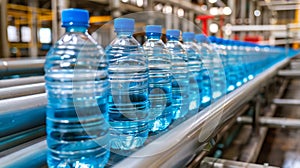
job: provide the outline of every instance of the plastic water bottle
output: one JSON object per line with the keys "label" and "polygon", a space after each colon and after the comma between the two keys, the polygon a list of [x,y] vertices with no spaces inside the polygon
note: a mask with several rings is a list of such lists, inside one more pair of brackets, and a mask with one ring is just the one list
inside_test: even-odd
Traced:
{"label": "plastic water bottle", "polygon": [[168,49],[171,54],[172,60],[172,105],[174,109],[174,118],[172,119],[176,119],[184,117],[188,112],[189,106],[189,97],[188,93],[189,89],[189,79],[188,72],[189,74],[188,65],[188,60],[186,52],[183,47],[181,43],[179,42],[180,32],[179,30],[171,29],[166,31],[167,40],[168,40],[166,44]]}
{"label": "plastic water bottle", "polygon": [[224,48],[225,46],[226,54],[224,57],[225,60],[223,61],[226,61],[227,69],[226,67],[225,71],[227,78],[227,82],[228,86],[227,88],[227,92],[231,92],[232,91],[243,84],[242,80],[243,78],[242,74],[242,70],[240,68],[242,63],[239,59],[239,55],[238,55],[234,52],[234,48],[230,40],[226,40],[220,39],[221,41],[220,46],[221,44]]}
{"label": "plastic water bottle", "polygon": [[239,82],[237,83],[237,87],[241,86],[242,84],[247,82],[248,80],[248,73],[249,73],[246,66],[246,58],[249,54],[249,52],[245,46],[244,44],[241,48],[241,46],[239,46],[239,42],[237,41],[230,40],[229,42],[232,47],[232,52],[234,56],[235,60],[235,66],[239,67],[238,68],[239,74]]}
{"label": "plastic water bottle", "polygon": [[220,98],[224,95],[226,94],[226,84],[225,67],[223,66],[221,57],[218,52],[218,47],[216,43],[216,37],[212,36],[211,36],[207,39],[209,39],[209,47],[210,54],[213,60],[213,78],[212,93],[212,97],[215,101],[216,100]]}
{"label": "plastic water bottle", "polygon": [[194,43],[195,34],[192,32],[183,32],[182,37],[183,42],[183,46],[186,52],[188,57],[189,75],[189,104],[189,108],[190,114],[194,114],[198,112],[198,111],[201,107],[202,93],[202,86],[201,88],[203,75],[202,66],[202,61],[200,55],[200,51],[196,44],[197,43]]}
{"label": "plastic water bottle", "polygon": [[142,47],[133,36],[134,28],[134,19],[124,18],[118,18],[114,20],[114,27],[117,37],[107,46],[105,51],[109,61],[109,69],[108,67],[110,85],[109,106],[109,122],[111,126],[111,148],[120,154],[126,150],[131,150],[143,145],[148,136],[149,129],[148,126],[149,102],[148,95],[148,61],[146,56]]}
{"label": "plastic water bottle", "polygon": [[212,93],[211,88],[213,76],[213,61],[211,56],[210,53],[208,40],[205,35],[201,34],[197,34],[196,36],[195,34],[195,39],[199,48],[200,52],[200,57],[201,55],[203,65],[202,68],[203,74],[202,72],[201,90],[202,88],[201,105],[205,107],[209,105],[211,105],[210,104],[212,100]]}
{"label": "plastic water bottle", "polygon": [[73,9],[67,9],[62,12],[62,26],[66,28],[66,33],[59,39],[48,53],[46,57],[45,68],[45,73],[46,89],[48,97],[47,116],[47,136],[48,152],[47,161],[49,167],[105,167],[109,156],[109,126],[107,122],[108,118],[107,112],[108,80],[107,68],[108,66],[103,50],[91,37],[87,32],[89,16],[87,10]]}
{"label": "plastic water bottle", "polygon": [[149,77],[149,94],[150,108],[149,123],[149,127],[152,132],[163,130],[167,128],[170,124],[173,118],[172,97],[171,60],[171,56],[167,49],[165,45],[160,38],[161,38],[162,27],[159,25],[148,25],[145,29],[147,39],[143,46],[145,52],[148,57]]}

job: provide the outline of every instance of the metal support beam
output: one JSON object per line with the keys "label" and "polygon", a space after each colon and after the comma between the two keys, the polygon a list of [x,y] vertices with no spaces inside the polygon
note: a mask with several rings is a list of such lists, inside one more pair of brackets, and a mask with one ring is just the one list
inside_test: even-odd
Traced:
{"label": "metal support beam", "polygon": [[57,3],[58,7],[58,14],[59,18],[58,16],[59,19],[56,21],[60,24],[58,24],[58,31],[59,29],[58,34],[59,37],[63,35],[65,32],[64,28],[61,27],[61,17],[60,17],[63,10],[69,8],[70,6],[70,0],[58,0],[58,5]]}
{"label": "metal support beam", "polygon": [[58,23],[59,19],[58,19],[57,0],[51,0],[52,16],[52,43],[56,43],[54,42],[58,41]]}
{"label": "metal support beam", "polygon": [[300,99],[273,99],[273,103],[277,105],[283,105],[281,106],[285,105],[290,106],[290,105],[294,105],[299,106],[300,104]]}
{"label": "metal support beam", "polygon": [[[182,20],[181,18],[181,21],[182,23],[187,21],[189,18],[188,19],[189,15],[188,17],[188,12],[189,11],[185,10],[185,14],[183,18]],[[188,29],[189,25],[185,23],[183,24],[182,25],[182,31],[184,32],[188,31]]]}
{"label": "metal support beam", "polygon": [[0,2],[1,7],[0,14],[0,47],[0,59],[1,57],[8,58],[10,55],[8,43],[7,32],[7,4],[8,0],[1,0]]}
{"label": "metal support beam", "polygon": [[251,0],[249,2],[249,25],[254,25],[255,23],[255,19],[254,12],[255,8],[254,10],[255,6],[254,8],[255,2]]}
{"label": "metal support beam", "polygon": [[109,1],[110,3],[111,14],[113,17],[114,18],[120,17],[122,14],[120,10],[120,3],[122,3],[118,0],[113,0]]}
{"label": "metal support beam", "polygon": [[177,6],[174,6],[173,11],[173,17],[172,15],[173,21],[173,28],[176,29],[180,29],[179,26],[179,17],[177,16],[178,8]]}
{"label": "metal support beam", "polygon": [[166,28],[167,29],[172,29],[172,16],[173,18],[172,14],[166,14],[166,19],[165,20],[166,24],[165,22]]}
{"label": "metal support beam", "polygon": [[262,165],[250,163],[237,161],[222,159],[213,158],[209,157],[205,157],[200,166],[201,167],[207,168],[216,167],[226,167],[243,168],[276,168],[280,168],[278,167],[270,166],[267,164]]}
{"label": "metal support beam", "polygon": [[194,12],[193,11],[189,11],[189,30],[190,32],[194,32],[194,24],[195,26],[194,22],[194,18],[195,20],[194,16]]}
{"label": "metal support beam", "polygon": [[[247,4],[246,0],[241,0],[240,7],[240,15],[241,23],[244,24],[245,24],[246,14],[246,9],[247,5],[245,4]],[[246,33],[247,32],[240,32],[239,39],[240,40],[242,40],[243,41],[245,37]]]}
{"label": "metal support beam", "polygon": [[[241,115],[245,113],[249,108],[249,104],[247,104],[238,109],[236,114],[233,118],[233,119],[228,121],[228,122],[223,123],[223,125],[220,130],[217,131],[218,133],[213,140],[215,140],[214,143],[214,144],[218,144],[222,138],[228,131],[236,122],[235,118],[236,118]],[[189,161],[185,167],[189,168],[193,168],[198,166],[204,158],[210,151],[211,150],[206,150],[202,149],[202,151],[197,155],[195,152],[195,156],[190,162]],[[214,146],[216,146],[211,143],[207,143]]]}
{"label": "metal support beam", "polygon": [[300,76],[300,70],[282,70],[278,71],[278,73],[279,77],[280,76],[294,78],[299,78]]}
{"label": "metal support beam", "polygon": [[253,130],[252,130],[255,135],[259,135],[259,122],[261,107],[261,103],[262,99],[260,95],[257,95],[255,99],[255,108],[252,118],[252,126]]}
{"label": "metal support beam", "polygon": [[[232,10],[232,14],[230,16],[230,23],[233,25],[235,25],[236,15],[237,10]],[[232,9],[236,9],[236,0],[228,0],[228,6]]]}
{"label": "metal support beam", "polygon": [[[261,15],[256,17],[255,16],[256,20],[255,25],[259,25],[262,24],[262,16]],[[260,11],[262,11],[262,8],[259,6],[258,5],[256,9]]]}
{"label": "metal support beam", "polygon": [[[155,20],[154,13],[153,12],[149,12],[148,24],[151,24],[149,25],[154,24],[155,24]],[[149,11],[153,11],[154,10],[153,7],[153,0],[146,0],[147,2],[146,10]]]}
{"label": "metal support beam", "polygon": [[[300,119],[283,118],[277,117],[260,117],[259,121],[259,125],[262,126],[264,126],[272,128],[288,128],[286,129],[295,128],[300,129]],[[243,124],[251,124],[253,123],[253,119],[250,117],[244,116],[242,116],[237,118],[237,122]]]}
{"label": "metal support beam", "polygon": [[[291,64],[291,69],[294,70],[299,70],[300,72],[300,62],[296,61],[291,61],[291,62],[290,66]],[[299,11],[299,13],[300,13],[300,12]]]}
{"label": "metal support beam", "polygon": [[32,9],[29,14],[30,16],[31,14],[31,22],[30,26],[31,30],[31,39],[30,43],[29,52],[30,57],[34,58],[38,57],[38,49],[37,34],[38,30],[37,29],[38,24],[37,21],[37,14],[38,0],[30,0],[29,2],[28,0],[28,5],[33,8]]}
{"label": "metal support beam", "polygon": [[[249,162],[256,162],[257,159],[264,141],[267,134],[268,128],[266,127],[260,127],[259,132],[259,134],[253,134],[249,139],[247,144],[243,145],[242,152],[239,158],[240,161]],[[277,98],[282,97],[283,94],[287,86],[288,82],[289,81],[285,80],[284,81],[279,89],[279,90],[276,96],[274,97]],[[269,109],[265,114],[265,117],[273,117],[277,108],[278,107],[274,104],[272,104]]]}

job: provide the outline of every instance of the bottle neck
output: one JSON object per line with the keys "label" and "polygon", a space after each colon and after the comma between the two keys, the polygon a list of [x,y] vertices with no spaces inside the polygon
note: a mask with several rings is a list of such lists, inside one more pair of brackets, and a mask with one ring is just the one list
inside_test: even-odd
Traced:
{"label": "bottle neck", "polygon": [[161,35],[161,33],[146,33],[147,39],[160,39]]}
{"label": "bottle neck", "polygon": [[170,41],[179,41],[179,38],[171,36],[172,37],[167,37],[167,40]]}
{"label": "bottle neck", "polygon": [[184,43],[189,43],[193,42],[193,40],[187,39],[183,40]]}
{"label": "bottle neck", "polygon": [[130,32],[126,31],[127,32],[123,31],[116,31],[117,36],[120,37],[131,37],[133,33],[134,32]]}
{"label": "bottle neck", "polygon": [[85,33],[87,31],[87,27],[81,26],[70,26],[66,27],[66,32],[80,32]]}

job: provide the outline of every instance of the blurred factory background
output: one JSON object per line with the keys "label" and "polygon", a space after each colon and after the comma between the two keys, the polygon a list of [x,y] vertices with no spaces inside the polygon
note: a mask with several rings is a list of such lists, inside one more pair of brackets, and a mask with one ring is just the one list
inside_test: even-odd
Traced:
{"label": "blurred factory background", "polygon": [[[174,14],[181,18],[185,18],[201,28],[203,33],[209,35],[215,35],[223,38],[254,42],[262,44],[279,45],[291,46],[296,49],[298,48],[300,21],[299,2],[296,0],[93,0],[81,1],[59,0],[1,0],[1,21],[0,57],[4,58],[15,57],[35,57],[44,56],[53,43],[60,37],[64,31],[60,27],[60,12],[66,8],[81,8],[89,10],[91,18],[90,19],[91,24],[102,25],[114,18],[134,12],[149,11],[157,11],[166,14]],[[173,19],[173,25],[165,28],[178,28],[178,23]],[[188,26],[180,28],[184,31],[188,30]]]}

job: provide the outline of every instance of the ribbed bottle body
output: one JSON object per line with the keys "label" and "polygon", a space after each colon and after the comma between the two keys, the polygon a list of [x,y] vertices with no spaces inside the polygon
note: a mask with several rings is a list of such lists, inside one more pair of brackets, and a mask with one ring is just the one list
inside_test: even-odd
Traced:
{"label": "ribbed bottle body", "polygon": [[58,41],[48,53],[46,57],[45,68],[45,73],[46,89],[48,97],[47,116],[47,131],[48,155],[48,163],[49,167],[76,167],[80,166],[91,167],[104,167],[107,162],[109,155],[109,128],[107,110],[108,86],[107,61],[102,49],[87,33],[75,32],[68,32]]}
{"label": "ribbed bottle body", "polygon": [[109,122],[111,126],[111,148],[117,150],[130,150],[142,146],[147,138],[149,130],[148,125],[149,104],[148,91],[148,62],[147,57],[139,43],[132,37],[131,33],[125,33],[117,36],[106,49],[106,54],[109,61],[109,67],[108,69],[110,85],[109,102]]}
{"label": "ribbed bottle body", "polygon": [[167,128],[170,124],[173,118],[173,114],[174,114],[172,106],[172,75],[171,71],[172,69],[171,60],[171,56],[168,50],[164,44],[159,38],[155,37],[147,37],[149,38],[143,45],[145,53],[148,57],[149,77],[149,96],[150,106],[149,123],[149,127],[152,132],[163,130]]}
{"label": "ribbed bottle body", "polygon": [[189,77],[188,60],[187,55],[183,47],[178,40],[171,40],[166,43],[168,49],[171,54],[172,64],[172,105],[174,109],[174,115],[173,119],[176,119],[184,117],[188,112],[189,106]]}
{"label": "ribbed bottle body", "polygon": [[191,41],[186,41],[183,46],[187,54],[188,60],[189,80],[189,114],[193,114],[197,113],[199,109],[201,109],[202,90],[203,70],[203,64],[200,55],[200,51],[198,47]]}

